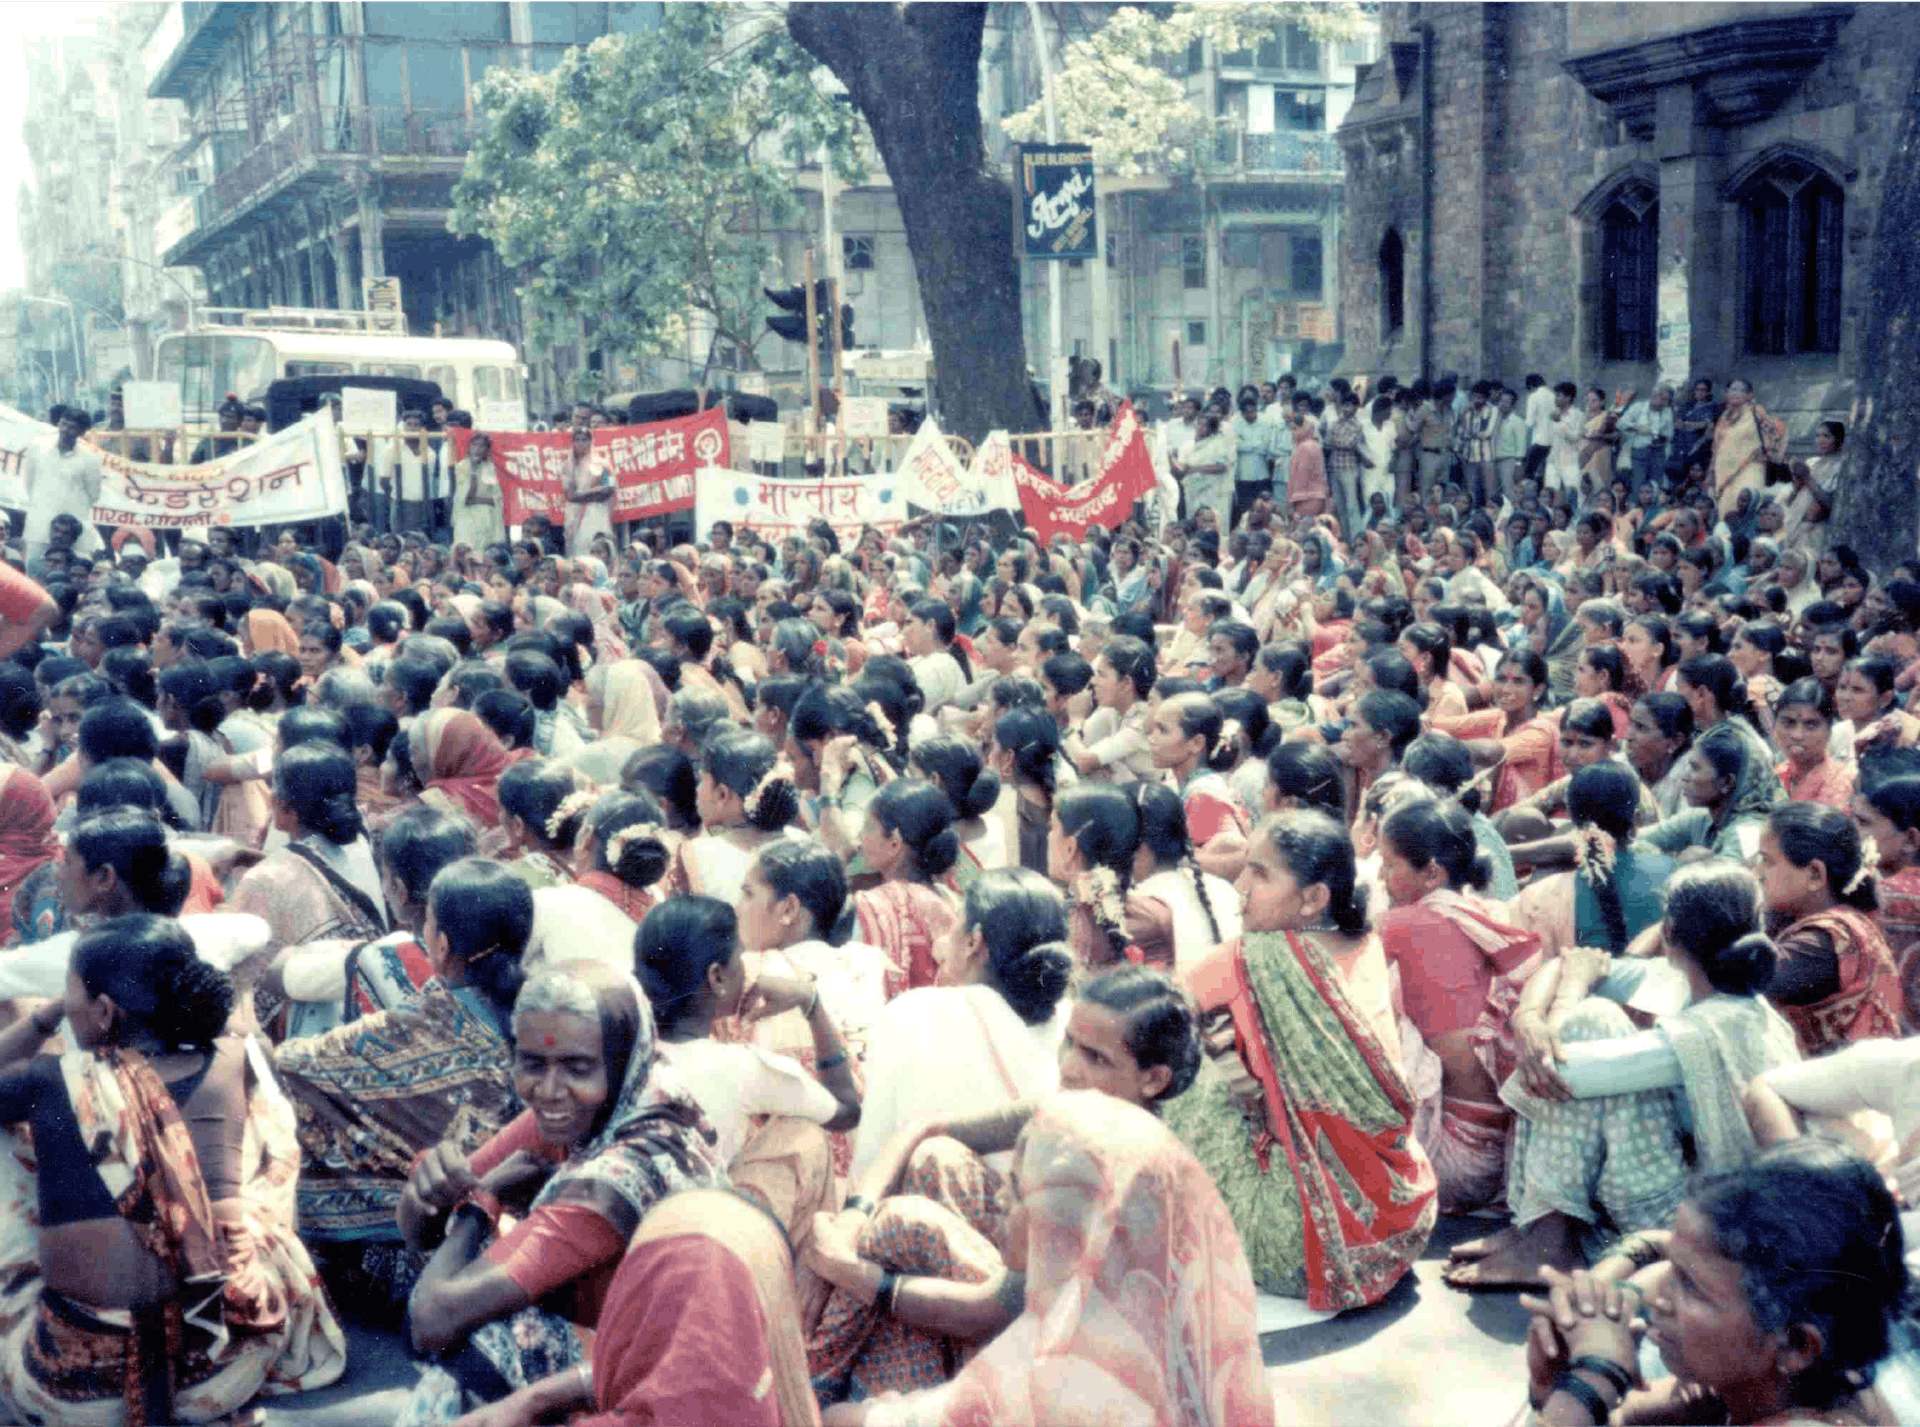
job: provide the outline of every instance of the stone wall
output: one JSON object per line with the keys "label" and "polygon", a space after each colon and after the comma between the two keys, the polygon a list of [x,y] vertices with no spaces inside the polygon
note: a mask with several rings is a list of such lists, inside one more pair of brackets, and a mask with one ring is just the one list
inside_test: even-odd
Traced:
{"label": "stone wall", "polygon": [[[1611,388],[1650,388],[1658,374],[1653,363],[1605,363],[1600,358],[1597,212],[1606,191],[1630,171],[1654,181],[1662,194],[1661,262],[1682,264],[1689,283],[1693,368],[1718,382],[1744,374],[1802,443],[1820,418],[1849,414],[1856,343],[1866,309],[1881,184],[1920,46],[1920,4],[1857,5],[1834,46],[1769,115],[1727,128],[1700,122],[1684,90],[1670,86],[1653,122],[1637,134],[1566,69],[1564,60],[1669,34],[1684,14],[1688,30],[1761,14],[1792,17],[1812,8],[1796,5],[1675,7],[1610,4],[1410,3],[1383,6],[1384,66],[1394,69],[1398,41],[1400,69],[1364,76],[1341,138],[1349,153],[1341,314],[1352,371],[1412,376],[1446,371],[1518,381],[1527,372]],[[1843,330],[1838,356],[1748,357],[1740,345],[1741,257],[1738,206],[1723,187],[1750,161],[1778,144],[1804,145],[1845,175]],[[1432,26],[1435,254],[1431,354],[1421,352],[1420,227],[1423,165],[1428,159],[1420,124],[1420,26]],[[1390,224],[1406,242],[1406,324],[1397,335],[1382,334],[1378,244]]]}

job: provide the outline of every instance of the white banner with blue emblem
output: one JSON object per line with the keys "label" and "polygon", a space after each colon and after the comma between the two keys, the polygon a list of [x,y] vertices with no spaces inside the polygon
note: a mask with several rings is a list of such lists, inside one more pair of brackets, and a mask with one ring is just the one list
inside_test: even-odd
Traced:
{"label": "white banner with blue emblem", "polygon": [[788,535],[803,535],[815,521],[824,520],[834,529],[843,549],[851,549],[865,526],[890,534],[906,518],[896,474],[889,472],[831,479],[771,477],[711,466],[698,471],[695,511],[696,541],[706,542],[716,520],[729,520],[737,534],[752,531],[776,542]]}

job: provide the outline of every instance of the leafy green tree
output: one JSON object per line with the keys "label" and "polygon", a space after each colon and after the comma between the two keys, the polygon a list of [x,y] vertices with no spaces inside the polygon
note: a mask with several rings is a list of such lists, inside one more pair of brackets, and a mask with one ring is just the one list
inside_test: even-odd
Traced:
{"label": "leafy green tree", "polygon": [[481,130],[456,189],[449,227],[458,234],[484,236],[516,272],[535,340],[552,341],[576,318],[585,322],[591,346],[635,356],[685,354],[689,323],[696,315],[749,356],[765,340],[763,281],[776,280],[772,236],[802,221],[791,166],[828,148],[838,170],[857,181],[857,113],[829,97],[816,81],[817,63],[793,44],[769,8],[734,4],[667,5],[658,30],[608,36],[566,53],[552,72],[537,74],[504,66],[490,69],[480,87]]}
{"label": "leafy green tree", "polygon": [[[1192,44],[1204,40],[1222,55],[1254,48],[1295,24],[1323,42],[1357,38],[1365,22],[1359,4],[1283,0],[1277,3],[1194,3],[1184,0],[1171,6],[1119,6],[1089,36],[1068,42],[1053,74],[1056,117],[1060,140],[1091,143],[1099,166],[1130,176],[1162,166],[1184,167],[1192,162],[1195,145],[1206,141],[1216,120],[1194,102],[1205,97],[1189,84],[1185,58]],[[1044,101],[1038,101],[1003,121],[1007,134],[1019,142],[1045,139]]]}

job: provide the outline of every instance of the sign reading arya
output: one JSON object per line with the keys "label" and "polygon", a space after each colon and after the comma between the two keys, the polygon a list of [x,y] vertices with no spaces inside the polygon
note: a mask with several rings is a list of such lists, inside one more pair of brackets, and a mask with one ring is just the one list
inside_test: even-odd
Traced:
{"label": "sign reading arya", "polygon": [[1096,200],[1092,149],[1084,144],[1020,144],[1017,155],[1018,193],[1024,209],[1021,219],[1025,254],[1030,259],[1097,259]]}

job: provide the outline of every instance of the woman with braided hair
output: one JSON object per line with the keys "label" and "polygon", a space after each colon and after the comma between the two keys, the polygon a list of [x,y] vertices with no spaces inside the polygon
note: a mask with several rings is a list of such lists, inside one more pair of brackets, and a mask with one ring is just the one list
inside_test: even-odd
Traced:
{"label": "woman with braided hair", "polygon": [[1112,784],[1088,782],[1064,792],[1054,804],[1048,839],[1048,876],[1067,890],[1069,907],[1069,943],[1082,967],[1101,967],[1115,961],[1135,959],[1125,909],[1141,839],[1139,818],[1131,793]]}
{"label": "woman with braided hair", "polygon": [[1224,1018],[1232,1036],[1211,1038],[1219,1071],[1165,1108],[1166,1123],[1207,1169],[1226,1203],[1261,1290],[1306,1300],[1313,1309],[1343,1309],[1378,1302],[1423,1252],[1437,1212],[1435,1171],[1411,1131],[1417,1103],[1403,1072],[1385,952],[1367,924],[1365,890],[1356,886],[1353,846],[1340,825],[1320,812],[1293,812],[1270,818],[1255,831],[1237,891],[1243,900],[1244,933],[1189,970],[1183,979],[1203,1018]]}
{"label": "woman with braided hair", "polygon": [[1660,889],[1676,867],[1673,858],[1635,840],[1635,818],[1642,787],[1632,770],[1617,762],[1606,760],[1579,769],[1569,782],[1567,796],[1576,853],[1576,869],[1540,878],[1528,884],[1508,905],[1512,924],[1540,935],[1543,955],[1551,958],[1575,948],[1598,947],[1614,955],[1623,954],[1631,941],[1661,917]]}
{"label": "woman with braided hair", "polygon": [[1132,890],[1125,903],[1128,940],[1145,962],[1181,970],[1240,933],[1240,901],[1231,883],[1200,868],[1187,835],[1185,809],[1178,793],[1165,785],[1144,782],[1126,786],[1139,821],[1140,838],[1132,872]]}
{"label": "woman with braided hair", "polygon": [[709,895],[737,905],[752,856],[766,843],[784,836],[800,817],[800,795],[792,766],[763,735],[734,727],[710,736],[697,756],[696,805],[704,835],[681,842],[668,880],[671,892]]}
{"label": "woman with braided hair", "polygon": [[594,802],[594,792],[577,785],[573,774],[555,761],[535,758],[511,765],[502,772],[496,785],[509,869],[536,890],[571,883],[574,879],[571,857],[581,818]]}
{"label": "woman with braided hair", "polygon": [[855,893],[851,899],[862,941],[880,948],[890,962],[886,977],[889,1000],[906,990],[934,985],[939,975],[933,947],[958,917],[961,899],[945,885],[960,856],[960,840],[953,829],[954,811],[944,792],[922,778],[910,777],[890,781],[869,804],[860,839],[861,863],[882,878],[880,884]]}

